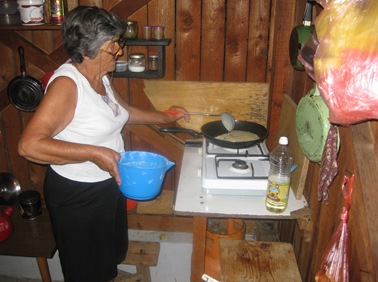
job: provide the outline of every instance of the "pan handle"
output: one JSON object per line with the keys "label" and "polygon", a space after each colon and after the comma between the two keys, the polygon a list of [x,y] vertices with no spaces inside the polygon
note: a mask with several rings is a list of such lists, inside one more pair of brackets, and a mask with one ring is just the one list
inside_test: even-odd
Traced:
{"label": "pan handle", "polygon": [[21,75],[24,79],[26,76],[26,68],[25,64],[24,49],[22,46],[19,46],[18,48],[20,60],[20,67]]}
{"label": "pan handle", "polygon": [[162,132],[169,133],[186,133],[191,135],[196,138],[200,138],[202,137],[201,133],[198,132],[190,129],[180,128],[160,128],[161,133]]}

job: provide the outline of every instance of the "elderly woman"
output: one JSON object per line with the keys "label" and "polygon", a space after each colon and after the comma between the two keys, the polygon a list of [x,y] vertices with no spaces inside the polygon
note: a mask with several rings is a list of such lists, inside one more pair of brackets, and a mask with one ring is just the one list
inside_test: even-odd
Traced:
{"label": "elderly woman", "polygon": [[33,162],[48,165],[44,185],[44,197],[50,216],[65,281],[92,282],[112,281],[117,275],[117,265],[125,258],[128,242],[125,200],[118,187],[121,181],[116,163],[124,149],[121,131],[126,122],[133,124],[149,124],[170,123],[182,118],[189,122],[190,116],[184,108],[176,106],[170,107],[178,112],[174,115],[153,111],[144,110],[128,104],[113,87],[107,73],[114,71],[117,58],[123,54],[125,24],[121,19],[105,10],[95,7],[77,7],[67,14],[62,26],[62,31],[65,49],[70,59],[56,70],[50,80],[43,100],[21,136],[18,149],[20,155]]}

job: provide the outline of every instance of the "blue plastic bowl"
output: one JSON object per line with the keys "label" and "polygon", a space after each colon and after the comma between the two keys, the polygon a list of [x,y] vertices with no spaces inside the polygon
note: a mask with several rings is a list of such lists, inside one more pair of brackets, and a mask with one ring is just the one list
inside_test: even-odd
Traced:
{"label": "blue plastic bowl", "polygon": [[161,155],[149,152],[139,151],[130,151],[121,153],[121,158],[117,163],[121,179],[120,191],[128,198],[135,200],[150,200],[156,197],[161,191],[162,186],[166,171],[170,169],[174,164]]}

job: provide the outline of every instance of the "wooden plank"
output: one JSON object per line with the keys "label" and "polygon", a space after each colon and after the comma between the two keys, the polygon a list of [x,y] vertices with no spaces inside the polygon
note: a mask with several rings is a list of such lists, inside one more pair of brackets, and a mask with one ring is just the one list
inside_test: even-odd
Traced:
{"label": "wooden plank", "polygon": [[176,28],[177,32],[176,45],[176,80],[199,80],[200,74],[200,53],[201,48],[200,44],[201,32],[201,0],[194,0],[190,1],[186,0],[177,0],[176,9]]}
{"label": "wooden plank", "polygon": [[[376,210],[376,204],[378,200],[378,190],[375,188],[378,182],[378,176],[377,171],[372,169],[378,167],[377,141],[378,131],[377,123],[370,122],[366,122],[351,126],[351,128],[354,144],[354,148],[359,168],[359,179],[361,182],[361,187],[364,187],[363,201],[360,205],[365,207],[366,215],[370,215],[372,211]],[[370,243],[370,247],[372,258],[372,274],[374,272],[377,280],[378,266],[378,252],[376,251],[378,247],[378,218],[375,216],[371,216],[367,222],[368,242]]]}
{"label": "wooden plank", "polygon": [[268,74],[268,82],[270,82],[270,91],[271,95],[270,99],[269,120],[268,128],[270,134],[268,138],[268,148],[271,149],[276,143],[279,124],[278,122],[281,112],[281,105],[284,93],[290,93],[290,88],[292,69],[289,58],[289,40],[294,19],[295,11],[295,0],[288,0],[284,1],[276,0],[272,0],[272,10],[269,46],[276,46],[276,48],[271,48],[270,51],[268,63],[268,69],[273,71]]}
{"label": "wooden plank", "polygon": [[130,240],[129,243],[126,259],[121,263],[131,265],[136,265],[157,266],[158,260],[160,249],[160,242],[134,241]]}
{"label": "wooden plank", "polygon": [[[145,87],[144,91],[156,109],[161,110],[166,110],[173,104],[182,105],[189,111],[195,112],[214,113],[220,113],[226,111],[232,113],[236,119],[252,121],[266,126],[267,119],[268,99],[268,84],[262,83],[203,82],[185,81],[156,81],[149,80],[145,82]],[[190,123],[181,120],[177,123],[182,127],[200,131],[201,126],[205,123],[215,120],[219,120],[219,117],[208,117],[193,115]]]}
{"label": "wooden plank", "polygon": [[225,0],[214,0],[212,1],[202,1],[202,23],[201,34],[206,36],[201,36],[201,81],[223,81],[224,57],[224,46],[225,38],[224,40],[225,17]]}
{"label": "wooden plank", "polygon": [[198,216],[200,217],[194,217],[193,222],[193,246],[192,250],[191,273],[191,282],[196,282],[201,281],[201,278],[204,273],[205,267],[205,263],[206,241],[207,221],[207,217]]}
{"label": "wooden plank", "polygon": [[255,1],[250,1],[249,25],[248,48],[248,59],[247,68],[246,81],[253,82],[267,82],[267,71],[268,63],[267,65],[268,53],[269,28],[270,16],[270,5],[271,1]]}
{"label": "wooden plank", "polygon": [[296,125],[295,121],[296,115],[296,108],[297,106],[288,95],[285,94],[282,103],[282,108],[280,120],[280,123],[277,134],[277,140],[275,144],[278,144],[278,140],[280,136],[287,136],[289,141],[288,147],[292,151],[294,158],[294,163],[298,164],[298,168],[292,173],[291,178],[291,186],[295,195],[297,199],[301,199],[302,197],[308,171],[309,161],[303,153],[299,144],[297,135],[296,130]]}
{"label": "wooden plank", "polygon": [[228,1],[227,4],[226,44],[225,51],[225,59],[224,80],[229,81],[245,81],[246,77],[247,61],[247,44],[249,21],[249,0],[238,0],[234,1]]}
{"label": "wooden plank", "polygon": [[288,243],[268,242],[262,242],[239,240],[234,240],[220,239],[221,263],[221,272],[222,282],[249,281],[281,281],[302,282],[297,265],[293,250],[292,245]]}

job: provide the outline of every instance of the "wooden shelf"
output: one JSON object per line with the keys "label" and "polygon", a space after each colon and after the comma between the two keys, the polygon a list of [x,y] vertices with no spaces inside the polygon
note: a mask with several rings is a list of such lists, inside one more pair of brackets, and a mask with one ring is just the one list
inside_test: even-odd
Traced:
{"label": "wooden shelf", "polygon": [[165,73],[165,46],[169,45],[172,39],[164,39],[160,40],[152,39],[147,40],[145,39],[127,39],[125,45],[128,46],[158,46],[158,70],[147,70],[143,72],[132,72],[128,71],[120,72],[114,72],[112,77],[125,78],[159,78],[164,77]]}
{"label": "wooden shelf", "polygon": [[59,30],[61,29],[61,25],[43,24],[41,25],[0,25],[0,30],[16,31],[23,30]]}

